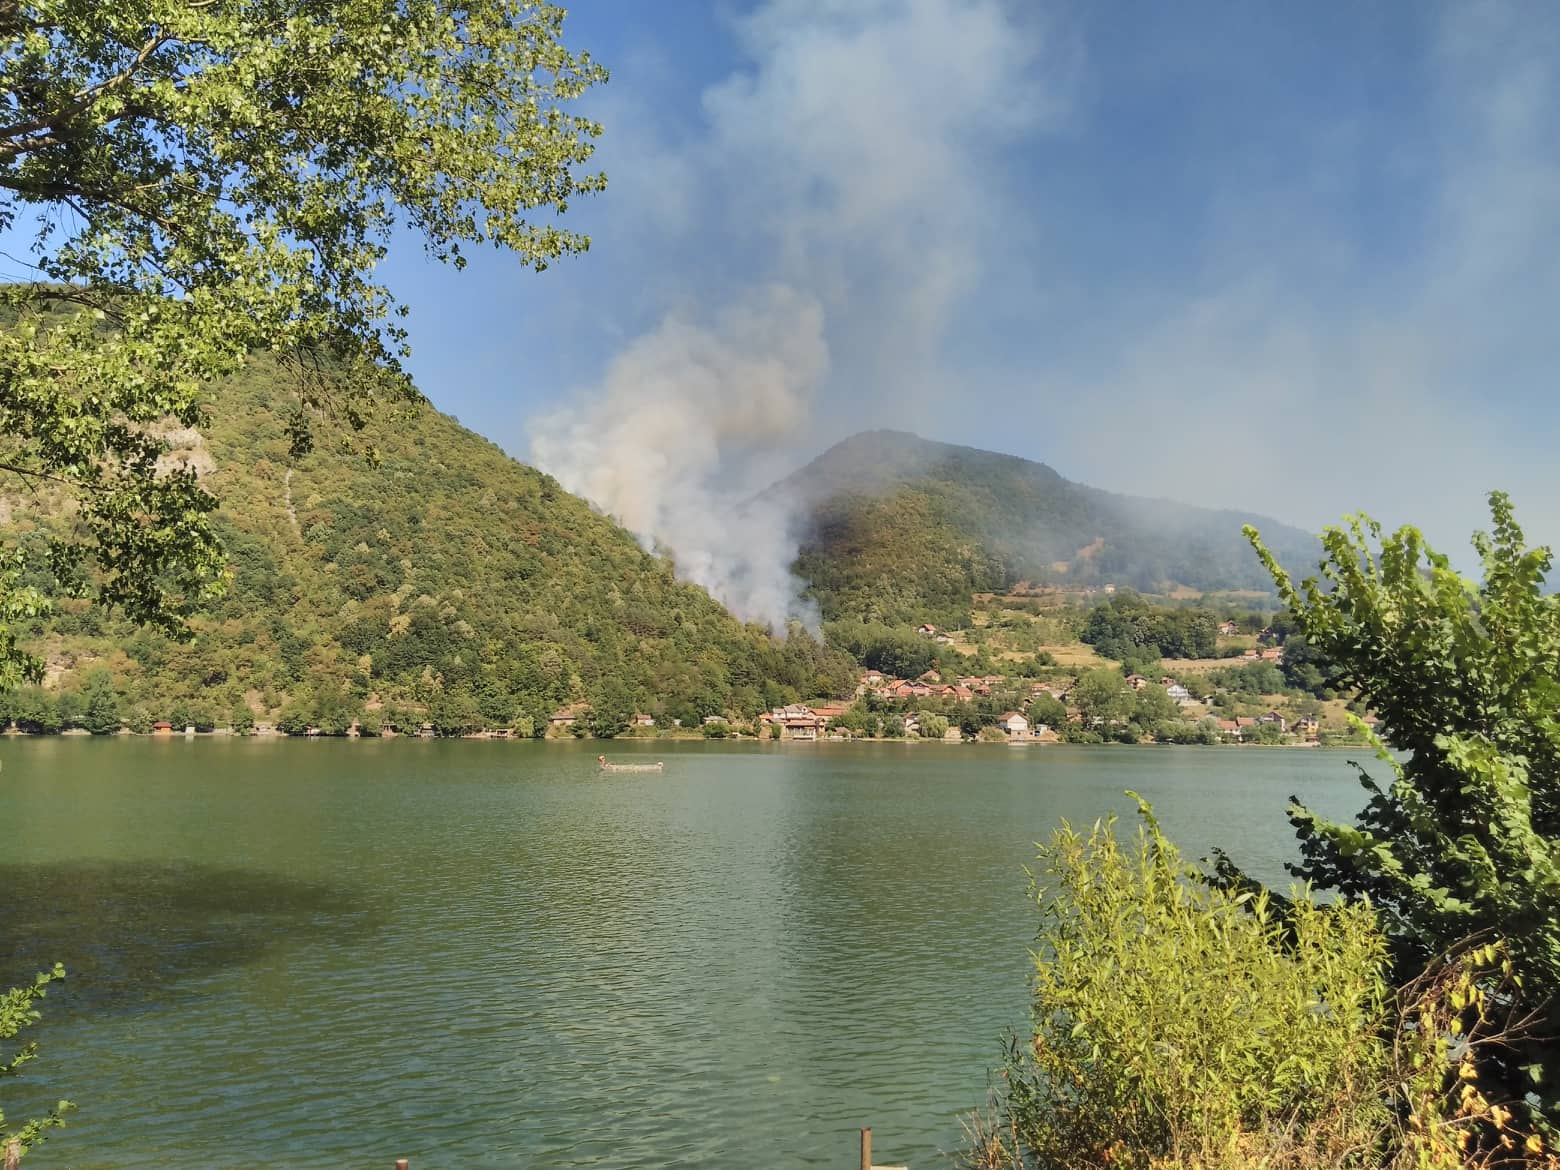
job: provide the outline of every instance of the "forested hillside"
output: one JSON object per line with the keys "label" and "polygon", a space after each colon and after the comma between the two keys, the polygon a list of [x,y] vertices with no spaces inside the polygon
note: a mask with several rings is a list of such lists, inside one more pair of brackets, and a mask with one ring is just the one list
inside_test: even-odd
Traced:
{"label": "forested hillside", "polygon": [[972,591],[997,590],[1021,580],[1077,586],[1113,583],[1155,593],[1182,587],[1203,591],[1271,590],[1271,582],[1240,532],[1244,524],[1254,523],[1287,564],[1315,563],[1321,548],[1313,536],[1262,517],[1115,494],[1068,481],[1046,465],[1007,455],[928,441],[903,432],[873,430],[843,441],[772,489],[800,502],[805,529],[797,570],[827,617],[893,622],[926,621],[958,625]]}
{"label": "forested hillside", "polygon": [[[627,533],[557,484],[431,408],[371,423],[363,441],[380,452],[377,467],[325,440],[306,457],[290,458],[287,418],[272,408],[280,396],[275,369],[263,362],[213,396],[206,426],[172,434],[176,459],[188,459],[223,503],[218,524],[231,557],[232,583],[225,597],[194,623],[195,640],[185,645],[66,600],[47,637],[39,625],[34,646],[48,657],[52,686],[113,702],[133,726],[164,718],[201,724],[253,716],[339,729],[358,716],[431,719],[448,732],[478,726],[540,727],[558,705],[583,700],[593,708],[581,723],[600,733],[619,730],[636,710],[684,720],[727,710],[749,713],[792,699],[846,691],[855,683],[851,661],[799,632],[783,642],[739,623],[701,589],[677,582],[665,561],[644,552]],[[33,540],[39,500],[14,495],[3,501],[14,534]],[[20,714],[41,697],[24,691],[12,700]],[[114,687],[105,699],[105,667]]]}

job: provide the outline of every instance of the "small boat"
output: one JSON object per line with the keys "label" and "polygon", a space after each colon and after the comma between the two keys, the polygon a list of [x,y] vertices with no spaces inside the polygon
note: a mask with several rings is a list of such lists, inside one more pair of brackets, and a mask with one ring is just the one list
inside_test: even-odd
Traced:
{"label": "small boat", "polygon": [[604,772],[621,773],[659,773],[664,771],[664,763],[660,761],[652,763],[637,764],[633,763],[609,763],[604,755],[599,755],[598,760],[599,769]]}

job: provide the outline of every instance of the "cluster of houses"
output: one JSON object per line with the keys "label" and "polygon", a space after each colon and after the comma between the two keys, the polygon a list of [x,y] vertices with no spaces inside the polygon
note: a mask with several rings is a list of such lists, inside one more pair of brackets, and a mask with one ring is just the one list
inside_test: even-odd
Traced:
{"label": "cluster of houses", "polygon": [[1281,734],[1292,732],[1306,739],[1314,739],[1319,735],[1320,721],[1313,716],[1303,716],[1291,722],[1278,711],[1270,711],[1255,717],[1238,716],[1234,719],[1216,721],[1220,733],[1244,739],[1258,727],[1275,726]]}
{"label": "cluster of houses", "polygon": [[1004,677],[995,675],[960,677],[953,683],[944,683],[937,671],[928,671],[915,680],[890,678],[873,669],[862,675],[857,691],[858,696],[870,692],[880,698],[888,700],[901,700],[917,698],[943,698],[963,702],[972,700],[976,696],[989,697],[994,687],[1001,685],[1007,681]]}
{"label": "cluster of houses", "polygon": [[[811,742],[839,734],[831,730],[831,725],[850,709],[844,704],[820,704],[814,705],[792,704],[763,713],[758,720],[763,726],[780,728],[780,738],[794,741]],[[1008,711],[999,716],[996,726],[1009,741],[1023,742],[1047,737],[1050,730],[1043,725],[1033,726],[1022,712]],[[922,715],[912,711],[903,716],[902,721],[906,736],[922,736]],[[943,740],[958,741],[964,737],[959,725],[951,725],[940,735]]]}

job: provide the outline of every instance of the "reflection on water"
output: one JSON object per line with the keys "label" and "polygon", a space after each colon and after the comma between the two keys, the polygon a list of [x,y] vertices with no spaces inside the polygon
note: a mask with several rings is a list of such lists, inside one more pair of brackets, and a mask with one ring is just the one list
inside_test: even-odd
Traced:
{"label": "reflection on water", "polygon": [[50,992],[49,1016],[129,1008],[150,1002],[165,1003],[208,973],[247,963],[283,944],[306,943],[311,934],[364,929],[368,918],[354,908],[341,888],[242,869],[185,861],[0,863],[0,987],[12,986],[58,961],[67,967],[68,981]]}

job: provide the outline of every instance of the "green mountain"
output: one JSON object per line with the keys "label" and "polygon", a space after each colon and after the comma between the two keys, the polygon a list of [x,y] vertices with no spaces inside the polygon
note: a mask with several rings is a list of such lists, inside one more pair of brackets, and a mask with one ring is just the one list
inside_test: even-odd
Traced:
{"label": "green mountain", "polygon": [[[382,456],[379,467],[326,446],[300,459],[291,458],[279,374],[262,360],[244,377],[214,393],[207,426],[170,436],[176,456],[195,464],[223,506],[218,518],[234,571],[229,593],[194,624],[195,640],[184,645],[67,601],[33,646],[47,657],[53,683],[69,693],[108,670],[121,713],[140,723],[152,718],[224,723],[244,706],[256,716],[339,729],[361,714],[435,720],[443,730],[516,724],[538,728],[563,703],[591,703],[593,730],[616,731],[636,711],[688,720],[728,711],[750,714],[776,703],[847,690],[855,683],[852,661],[800,633],[782,642],[736,620],[700,588],[677,582],[667,561],[645,552],[629,534],[546,476],[428,407],[410,419],[377,419],[362,438]],[[26,540],[37,522],[25,496],[0,500],[14,538]]]}
{"label": "green mountain", "polygon": [[802,542],[796,569],[827,618],[950,623],[968,609],[971,593],[1003,589],[1021,581],[1077,587],[1110,583],[1163,594],[1174,590],[1271,592],[1271,583],[1241,533],[1243,524],[1254,523],[1286,564],[1310,565],[1321,551],[1314,536],[1264,517],[1115,494],[1069,481],[1047,466],[1018,457],[924,440],[910,433],[884,430],[855,434],[770,490],[798,503]]}

